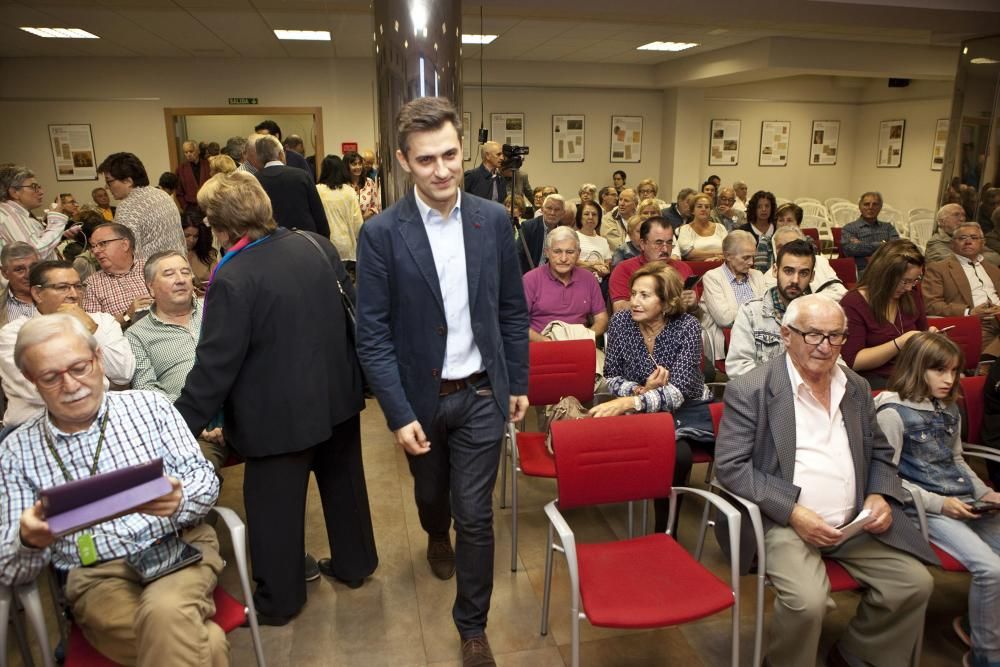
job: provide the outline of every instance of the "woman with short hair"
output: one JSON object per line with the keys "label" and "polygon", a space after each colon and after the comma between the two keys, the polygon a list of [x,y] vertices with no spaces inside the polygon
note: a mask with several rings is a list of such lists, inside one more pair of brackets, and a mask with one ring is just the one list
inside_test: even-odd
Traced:
{"label": "woman with short hair", "polygon": [[682,226],[677,230],[678,239],[677,244],[683,259],[693,261],[723,260],[722,244],[727,234],[724,225],[716,223],[711,220],[711,214],[713,206],[711,197],[704,193],[694,195],[691,208],[694,218],[690,223]]}

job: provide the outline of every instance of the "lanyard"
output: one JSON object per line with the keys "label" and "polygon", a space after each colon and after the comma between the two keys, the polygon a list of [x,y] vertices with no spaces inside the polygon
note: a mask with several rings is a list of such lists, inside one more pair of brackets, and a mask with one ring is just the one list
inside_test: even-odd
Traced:
{"label": "lanyard", "polygon": [[[106,412],[102,420],[100,428],[100,435],[89,475],[92,476],[96,473],[98,462],[102,449],[105,435],[105,431],[110,413],[110,407]],[[73,481],[63,461],[57,452],[47,427],[43,432],[49,450],[59,467],[63,475],[67,482]]]}

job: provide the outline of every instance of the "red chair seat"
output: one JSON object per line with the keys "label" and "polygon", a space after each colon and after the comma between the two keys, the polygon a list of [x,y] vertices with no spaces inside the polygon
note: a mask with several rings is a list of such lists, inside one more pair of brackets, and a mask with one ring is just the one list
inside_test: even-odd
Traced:
{"label": "red chair seat", "polygon": [[831,587],[831,592],[838,592],[854,590],[862,588],[862,584],[852,577],[844,567],[838,562],[834,560],[824,558],[823,562],[826,568],[827,574]]}
{"label": "red chair seat", "polygon": [[709,452],[696,446],[691,448],[692,458],[692,464],[710,463],[714,461],[714,456]]}
{"label": "red chair seat", "polygon": [[[118,664],[106,657],[89,644],[79,627],[74,624],[71,628],[67,647],[65,667],[119,667]],[[246,620],[246,608],[242,603],[227,593],[220,585],[213,590],[213,596],[217,610],[212,620],[221,627],[224,632],[228,633],[241,625]]]}
{"label": "red chair seat", "polygon": [[549,453],[545,443],[546,434],[539,432],[518,432],[516,439],[516,444],[519,456],[519,461],[522,473],[529,476],[555,478],[556,476],[555,460],[553,455]]}
{"label": "red chair seat", "polygon": [[733,593],[729,586],[699,564],[686,550],[665,534],[659,533],[631,540],[577,545],[582,608],[593,626],[623,628],[652,628],[681,624],[713,614],[734,605]]}
{"label": "red chair seat", "polygon": [[935,544],[931,543],[931,548],[940,560],[942,569],[951,572],[967,572],[966,568],[950,554]]}

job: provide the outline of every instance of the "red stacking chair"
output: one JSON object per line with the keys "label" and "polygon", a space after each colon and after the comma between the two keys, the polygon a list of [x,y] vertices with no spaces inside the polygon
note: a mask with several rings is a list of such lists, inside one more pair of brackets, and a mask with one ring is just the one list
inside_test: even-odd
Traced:
{"label": "red stacking chair", "polygon": [[944,333],[962,349],[965,360],[965,370],[975,370],[978,366],[981,352],[982,338],[982,326],[978,317],[972,316],[961,316],[957,317],[932,317],[928,319],[928,324],[941,330],[947,327],[955,327]]}
{"label": "red stacking chair", "polygon": [[693,276],[698,276],[702,275],[708,271],[721,266],[723,262],[719,260],[715,260],[713,261],[687,261],[683,262],[691,269]]}
{"label": "red stacking chair", "polygon": [[967,426],[964,442],[979,446],[983,445],[981,431],[984,413],[984,396],[986,376],[960,377],[961,391],[961,396],[959,403],[963,413],[963,420]]}
{"label": "red stacking chair", "polygon": [[[723,327],[722,329],[724,337],[724,350],[727,355],[731,337],[731,327]],[[722,373],[726,373],[725,356],[723,359],[715,360],[715,366],[718,371]]]}
{"label": "red stacking chair", "polygon": [[856,285],[858,280],[857,271],[857,266],[853,258],[847,257],[842,257],[829,260],[830,264],[837,276],[845,285],[849,289],[853,289]]}
{"label": "red stacking chair", "polygon": [[842,238],[842,227],[834,226],[830,228],[833,240],[834,249],[837,253],[839,258],[843,253],[841,246]]}
{"label": "red stacking chair", "polygon": [[815,248],[819,251],[822,247],[821,245],[819,229],[812,227],[800,227],[800,231],[802,231],[808,238],[812,240]]}
{"label": "red stacking chair", "polygon": [[[671,486],[675,456],[673,419],[667,412],[558,422],[552,428],[560,497],[544,507],[549,520],[541,632],[547,635],[553,552],[562,551],[567,561],[570,582],[571,644],[571,666],[579,666],[580,619],[587,619],[593,626],[621,628],[657,628],[687,623],[732,607],[731,665],[739,665],[739,578],[738,569],[739,513],[724,499],[703,490]],[[643,500],[670,495],[669,527],[667,532],[602,543],[579,543],[561,512],[582,506]],[[695,494],[719,508],[728,518],[731,559],[730,585],[702,566],[672,538],[671,531],[674,524],[677,498],[681,494]]]}
{"label": "red stacking chair", "polygon": [[[530,406],[543,406],[555,404],[563,397],[574,396],[583,403],[592,402],[595,379],[596,351],[594,342],[589,340],[569,340],[529,344],[529,377],[528,398]],[[533,477],[556,478],[555,460],[545,447],[546,432],[519,432],[511,421],[507,426],[501,470],[501,508],[506,506],[507,459],[510,460],[512,523],[511,571],[517,571],[518,511],[518,473]]]}

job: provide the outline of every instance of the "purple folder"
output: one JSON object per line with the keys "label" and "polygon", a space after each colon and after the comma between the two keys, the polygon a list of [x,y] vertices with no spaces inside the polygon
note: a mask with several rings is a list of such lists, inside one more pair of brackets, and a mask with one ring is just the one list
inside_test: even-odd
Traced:
{"label": "purple folder", "polygon": [[50,531],[58,537],[127,513],[134,508],[170,493],[172,486],[170,482],[163,474],[162,459],[157,458],[147,463],[120,469],[41,490],[39,496]]}

